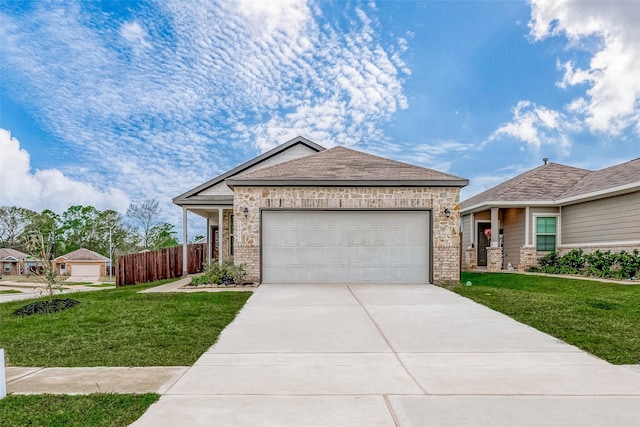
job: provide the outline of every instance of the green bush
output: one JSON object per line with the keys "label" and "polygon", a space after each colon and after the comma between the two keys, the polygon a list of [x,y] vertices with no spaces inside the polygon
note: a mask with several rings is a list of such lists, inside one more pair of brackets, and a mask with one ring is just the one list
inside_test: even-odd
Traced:
{"label": "green bush", "polygon": [[209,262],[205,268],[204,274],[200,276],[192,278],[191,285],[198,286],[198,285],[219,284],[227,285],[236,284],[242,284],[246,278],[246,273],[244,265],[235,266],[232,260],[227,260],[221,265],[216,261]]}
{"label": "green bush", "polygon": [[598,250],[590,254],[584,254],[581,249],[574,249],[560,257],[555,250],[550,252],[546,255],[538,260],[539,264],[537,267],[531,267],[528,271],[558,274],[579,274],[607,278],[611,278],[615,277],[627,279],[631,279],[637,276],[640,272],[640,254],[637,249],[632,253],[628,253],[624,251],[612,254],[610,251],[602,252]]}

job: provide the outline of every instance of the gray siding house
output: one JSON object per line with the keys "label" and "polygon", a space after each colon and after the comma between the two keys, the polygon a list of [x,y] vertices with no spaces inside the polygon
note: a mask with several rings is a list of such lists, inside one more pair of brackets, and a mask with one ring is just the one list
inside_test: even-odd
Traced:
{"label": "gray siding house", "polygon": [[538,259],[554,249],[562,254],[576,248],[589,252],[610,250],[614,251],[640,249],[640,158],[634,160],[597,171],[592,171],[554,163],[549,163],[524,173],[466,200],[461,203],[461,228],[463,235],[463,265],[464,269],[487,268],[488,272],[502,269],[516,269],[523,271],[536,264]]}
{"label": "gray siding house", "polygon": [[364,153],[343,147],[327,149],[299,136],[175,198],[173,202],[183,208],[183,242],[187,240],[186,212],[193,212],[207,221],[209,257],[221,261],[233,257],[234,264],[245,264],[249,280],[261,283],[431,283],[459,280],[459,190],[469,182],[457,176]]}

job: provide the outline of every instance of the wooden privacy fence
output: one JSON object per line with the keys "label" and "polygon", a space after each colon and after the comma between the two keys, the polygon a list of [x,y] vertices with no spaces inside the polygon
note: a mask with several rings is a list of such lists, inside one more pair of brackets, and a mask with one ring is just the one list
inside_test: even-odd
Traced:
{"label": "wooden privacy fence", "polygon": [[[124,286],[177,277],[181,276],[183,272],[183,250],[182,246],[169,248],[120,256],[117,257],[116,272],[116,287]],[[202,271],[206,260],[206,243],[200,244],[190,244],[187,246],[188,258],[187,272],[190,274],[197,273]]]}

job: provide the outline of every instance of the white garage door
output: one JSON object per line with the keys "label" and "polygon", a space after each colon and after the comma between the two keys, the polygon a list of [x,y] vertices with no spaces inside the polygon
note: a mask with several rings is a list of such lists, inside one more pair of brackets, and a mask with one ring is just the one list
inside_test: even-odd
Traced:
{"label": "white garage door", "polygon": [[262,283],[428,283],[430,267],[430,213],[426,211],[262,211]]}
{"label": "white garage door", "polygon": [[71,266],[71,275],[79,277],[100,277],[100,265],[82,264],[75,264]]}

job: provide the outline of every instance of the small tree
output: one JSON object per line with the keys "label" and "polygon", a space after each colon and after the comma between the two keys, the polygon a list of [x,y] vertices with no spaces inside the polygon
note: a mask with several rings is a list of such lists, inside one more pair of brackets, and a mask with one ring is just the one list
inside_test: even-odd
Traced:
{"label": "small tree", "polygon": [[36,268],[35,274],[42,279],[45,285],[49,299],[53,299],[53,295],[57,289],[62,293],[62,286],[60,283],[60,277],[56,272],[53,256],[55,245],[55,230],[48,230],[46,226],[52,222],[46,211],[36,217],[32,227],[23,234],[23,246],[27,251],[36,261],[36,265],[39,260],[42,264],[40,269]]}

